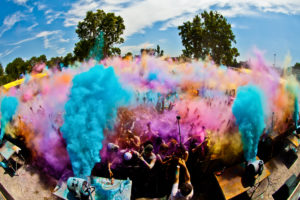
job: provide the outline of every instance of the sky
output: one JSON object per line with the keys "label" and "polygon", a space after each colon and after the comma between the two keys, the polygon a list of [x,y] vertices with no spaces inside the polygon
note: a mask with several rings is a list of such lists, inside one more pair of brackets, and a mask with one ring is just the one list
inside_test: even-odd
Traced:
{"label": "sky", "polygon": [[20,57],[26,60],[44,53],[48,59],[54,56],[64,56],[73,50],[75,43],[79,41],[75,31],[78,22],[84,19],[87,11],[92,10],[102,9],[106,12],[113,12],[123,18],[126,28],[123,35],[125,42],[119,46],[123,55],[130,51],[134,54],[139,54],[140,48],[155,48],[158,44],[167,56],[180,56],[183,48],[177,27],[187,21],[192,20],[194,16],[206,10],[216,10],[226,17],[236,37],[236,44],[232,45],[237,47],[240,53],[238,60],[243,61],[249,60],[255,48],[263,52],[268,64],[273,65],[275,56],[275,66],[282,67],[284,59],[289,53],[292,58],[291,66],[300,61],[300,0],[183,0],[84,0],[53,0],[49,1],[43,0],[38,1],[28,0],[0,0],[0,62],[4,67],[16,57]]}

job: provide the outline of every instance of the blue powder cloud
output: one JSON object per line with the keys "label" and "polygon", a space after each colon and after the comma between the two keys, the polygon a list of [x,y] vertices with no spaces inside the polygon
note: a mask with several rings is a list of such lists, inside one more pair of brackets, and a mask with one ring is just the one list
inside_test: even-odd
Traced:
{"label": "blue powder cloud", "polygon": [[266,114],[266,101],[265,96],[262,90],[256,86],[252,85],[245,86],[239,87],[237,91],[237,95],[232,108],[232,111],[236,119],[236,122],[239,127],[240,132],[242,137],[244,156],[247,161],[255,160],[257,152],[257,148],[259,140],[265,126],[265,121],[264,121]]}
{"label": "blue powder cloud", "polygon": [[5,133],[5,128],[7,123],[12,120],[12,119],[16,112],[17,108],[19,104],[19,102],[17,98],[15,97],[6,97],[6,96],[2,99],[1,106],[1,129],[0,142],[1,142],[3,137]]}
{"label": "blue powder cloud", "polygon": [[89,176],[96,162],[100,162],[99,152],[102,148],[103,132],[105,128],[112,128],[116,117],[118,107],[124,106],[128,103],[131,96],[127,91],[123,89],[112,67],[104,68],[103,65],[96,65],[88,71],[75,76],[73,79],[73,85],[70,92],[69,99],[66,104],[65,107],[64,123],[61,129],[67,144],[67,148],[70,158],[75,176],[80,177],[84,177]]}

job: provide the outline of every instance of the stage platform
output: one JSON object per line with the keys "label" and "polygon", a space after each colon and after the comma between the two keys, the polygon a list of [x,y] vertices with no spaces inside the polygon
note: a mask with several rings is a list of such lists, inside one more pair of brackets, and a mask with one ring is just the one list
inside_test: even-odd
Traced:
{"label": "stage platform", "polygon": [[[223,193],[225,199],[227,200],[237,196],[250,189],[252,187],[248,186],[244,186],[242,182],[242,177],[244,173],[246,167],[242,164],[241,164],[225,169],[225,171],[220,175],[216,175],[215,173],[215,178],[216,178]],[[256,178],[255,183],[256,184],[260,182],[270,175],[270,172],[266,166],[264,166],[264,169],[261,175]]]}

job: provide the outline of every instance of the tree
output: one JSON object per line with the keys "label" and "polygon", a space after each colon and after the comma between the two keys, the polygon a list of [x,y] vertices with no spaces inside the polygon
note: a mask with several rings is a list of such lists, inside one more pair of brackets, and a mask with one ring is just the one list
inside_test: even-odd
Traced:
{"label": "tree", "polygon": [[133,56],[132,52],[127,52],[125,55],[125,57],[132,56]]}
{"label": "tree", "polygon": [[6,78],[4,74],[4,71],[1,62],[0,64],[0,85],[2,85],[6,83]]}
{"label": "tree", "polygon": [[19,58],[14,59],[11,63],[7,64],[5,71],[8,76],[9,76],[14,80],[19,78],[21,74],[25,74],[28,70],[29,69],[28,65],[22,58],[18,57]]}
{"label": "tree", "polygon": [[3,76],[4,72],[2,64],[0,62],[0,76]]}
{"label": "tree", "polygon": [[133,58],[133,54],[131,52],[127,52],[124,57],[121,58],[127,60],[132,60]]}
{"label": "tree", "polygon": [[119,48],[113,47],[114,44],[120,44],[124,42],[124,40],[121,36],[125,28],[124,22],[122,17],[113,15],[115,13],[106,13],[102,10],[98,10],[94,13],[91,11],[87,12],[85,19],[83,21],[79,22],[76,31],[80,40],[79,42],[75,44],[74,53],[79,60],[84,60],[82,59],[87,58],[91,49],[95,44],[97,37],[99,37],[100,32],[102,32],[104,41],[103,49],[103,56],[105,57],[110,56],[114,54],[120,54],[121,52]]}
{"label": "tree", "polygon": [[28,72],[31,72],[33,67],[38,64],[45,63],[47,62],[47,57],[43,54],[38,57],[34,57],[36,56],[31,57],[30,60],[29,60],[26,62],[28,66]]}
{"label": "tree", "polygon": [[300,69],[300,63],[296,62],[298,63],[294,63],[296,64],[292,67],[295,69]]}
{"label": "tree", "polygon": [[72,53],[68,53],[63,59],[62,61],[65,67],[66,66],[73,64],[73,63],[75,60]]}
{"label": "tree", "polygon": [[164,52],[165,51],[161,50],[159,45],[157,45],[156,52],[158,57],[159,57],[163,56]]}
{"label": "tree", "polygon": [[61,57],[52,57],[51,59],[47,61],[46,65],[50,68],[58,66],[59,68],[60,66],[60,64],[63,63],[63,58]]}
{"label": "tree", "polygon": [[150,48],[147,48],[139,50],[141,51],[141,55],[146,55],[155,56],[156,50],[157,49]]}
{"label": "tree", "polygon": [[222,15],[215,11],[208,12],[204,11],[201,15],[201,17],[198,15],[195,16],[192,22],[188,21],[182,25],[177,27],[180,31],[179,34],[182,40],[182,43],[185,48],[183,51],[183,55],[187,57],[198,59],[205,59],[206,56],[210,55],[216,64],[232,65],[236,62],[236,58],[239,54],[237,48],[232,47],[232,42],[236,43],[234,34],[231,29],[231,25],[227,21]]}

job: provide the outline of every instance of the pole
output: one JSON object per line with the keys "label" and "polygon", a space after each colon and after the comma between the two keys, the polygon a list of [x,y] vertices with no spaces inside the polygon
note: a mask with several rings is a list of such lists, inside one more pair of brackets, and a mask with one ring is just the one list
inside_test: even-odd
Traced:
{"label": "pole", "polygon": [[181,138],[180,124],[179,122],[180,120],[180,116],[179,115],[175,118],[177,118],[178,127],[180,140],[180,145],[182,143]]}

